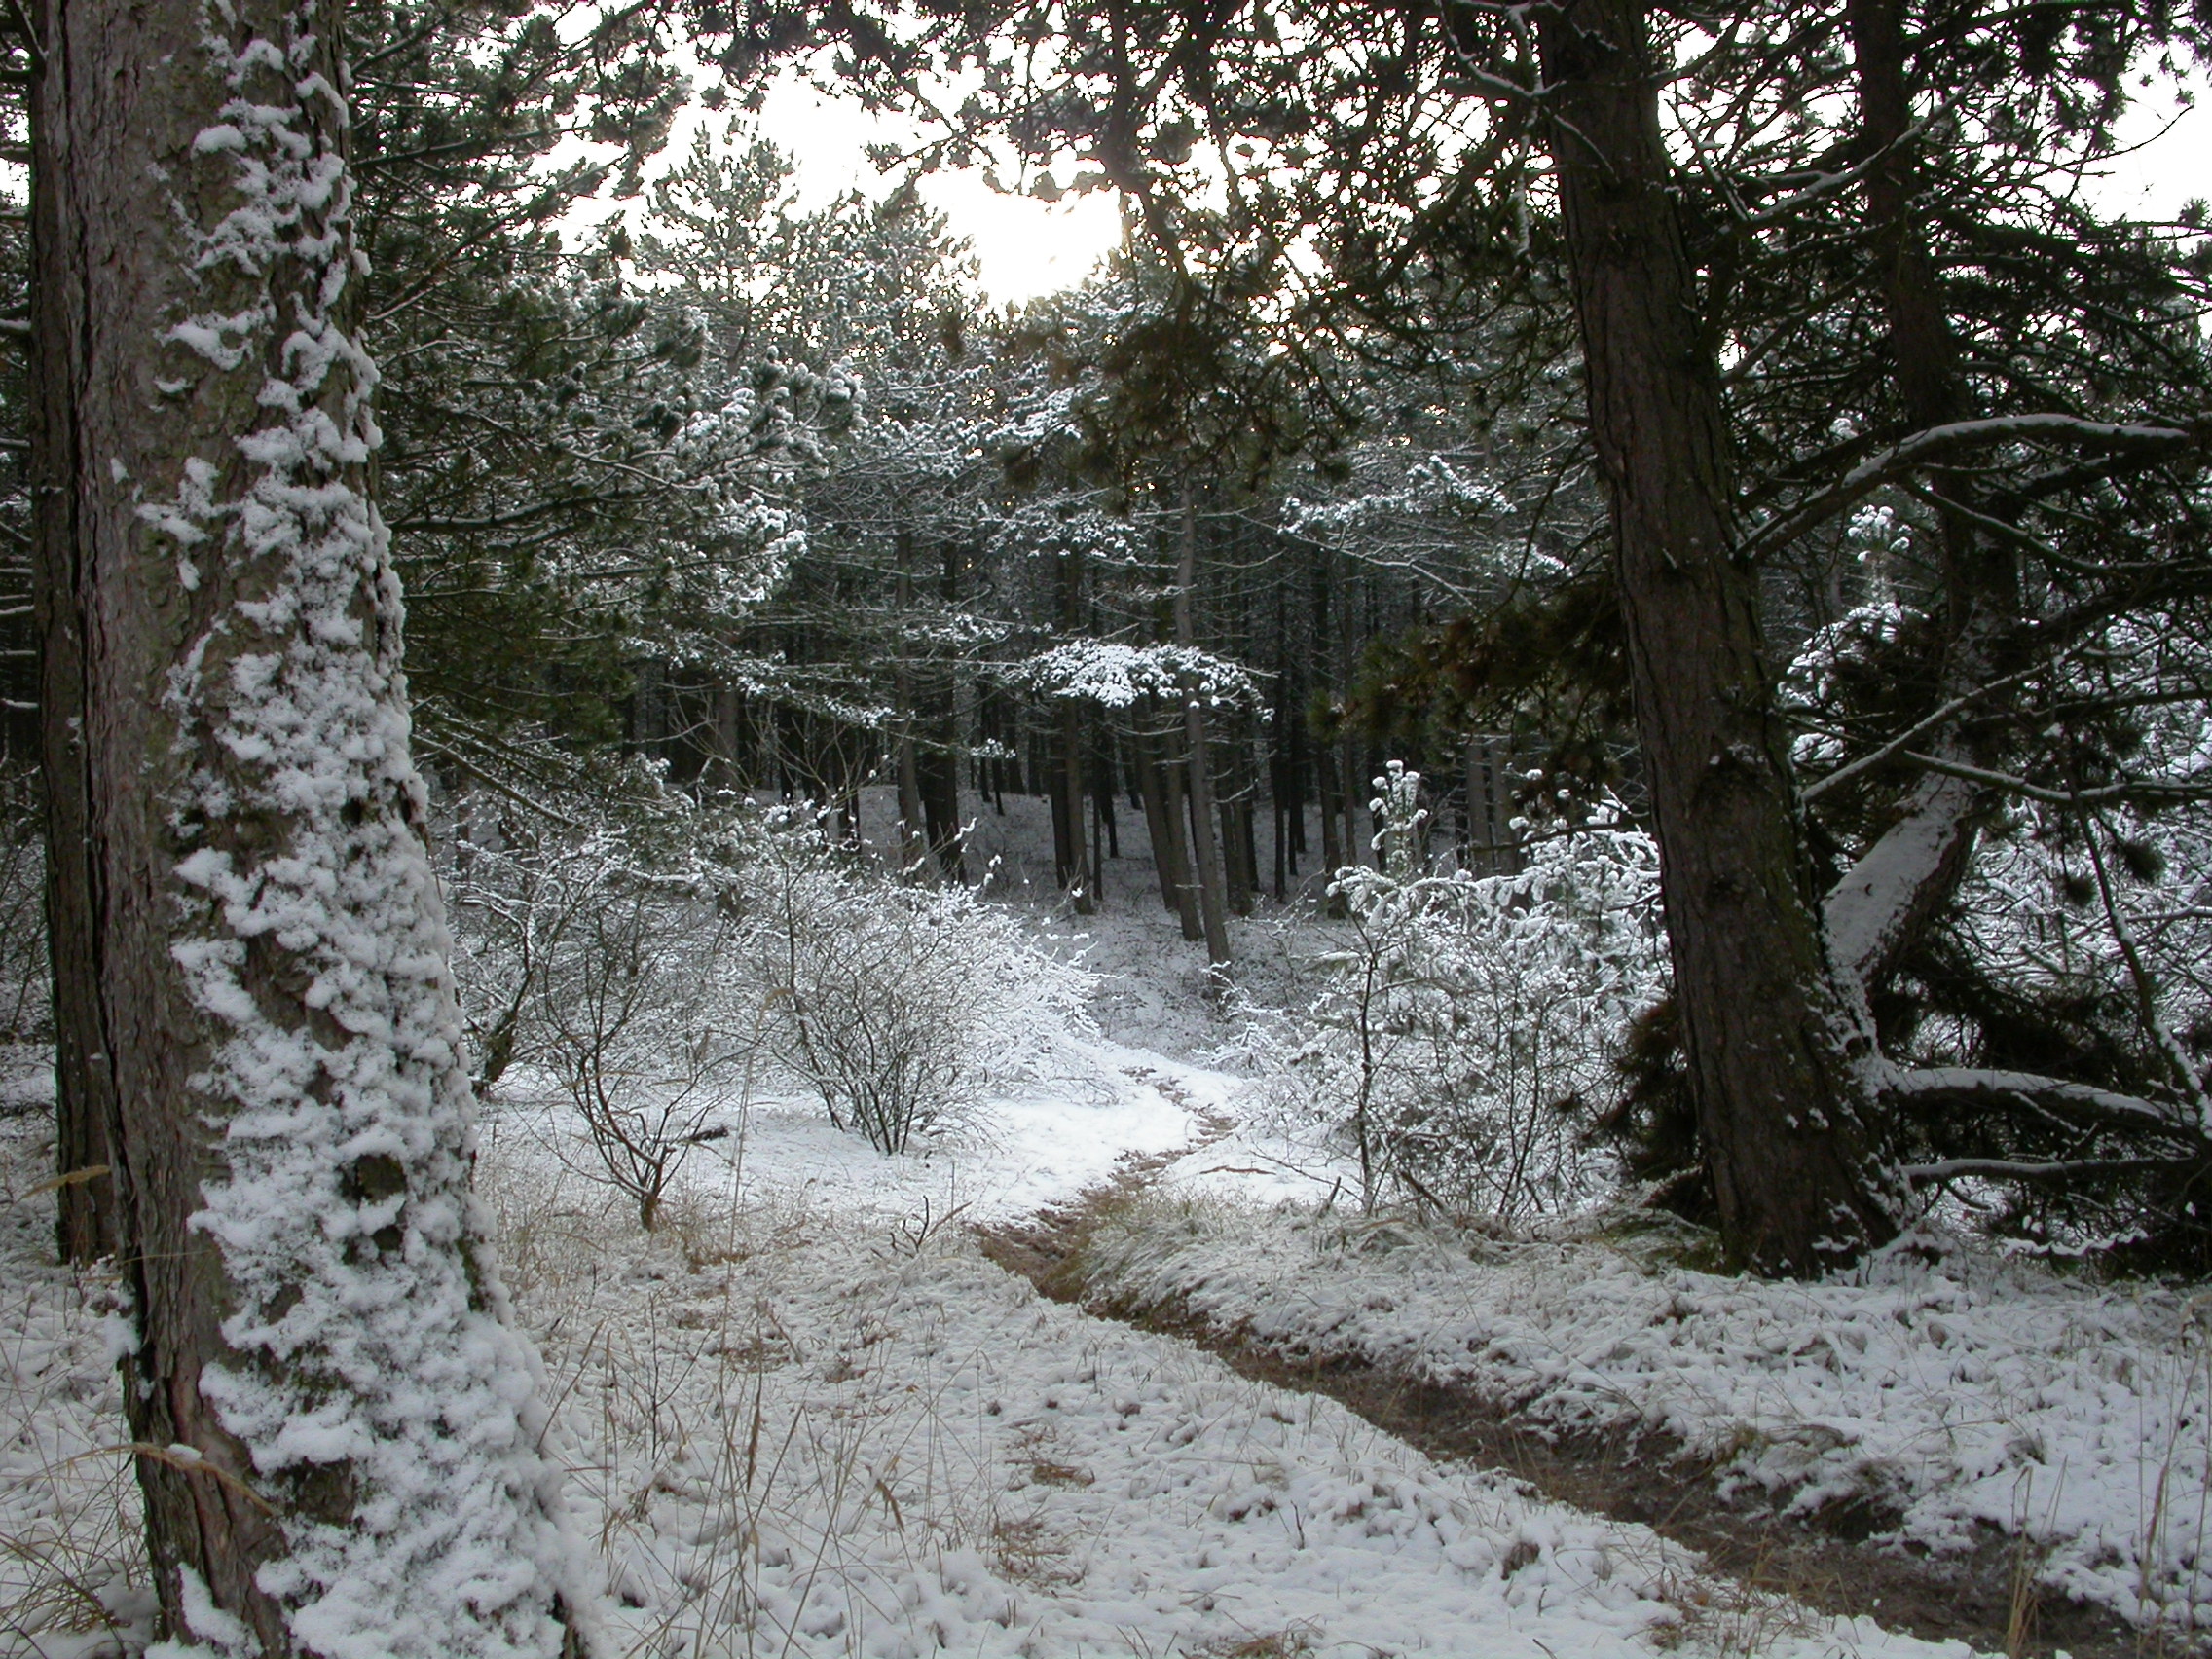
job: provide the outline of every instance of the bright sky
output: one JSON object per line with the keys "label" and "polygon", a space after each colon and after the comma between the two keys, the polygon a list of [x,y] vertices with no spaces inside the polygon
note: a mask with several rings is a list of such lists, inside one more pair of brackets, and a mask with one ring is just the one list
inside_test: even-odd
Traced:
{"label": "bright sky", "polygon": [[[1019,303],[1079,284],[1122,238],[1120,210],[1111,192],[1065,198],[1056,204],[994,191],[977,172],[943,171],[924,177],[919,188],[924,199],[946,215],[953,232],[972,242],[985,294],[996,304]],[[802,205],[816,207],[856,187],[873,197],[889,186],[866,153],[868,144],[911,142],[919,130],[911,124],[869,115],[853,102],[824,95],[789,74],[772,86],[757,124],[760,134],[793,157]],[[687,149],[691,131],[680,131],[680,144]],[[726,117],[704,118],[719,125]]]}
{"label": "bright sky", "polygon": [[[977,172],[945,172],[924,178],[921,192],[973,245],[985,293],[997,304],[1018,303],[1079,283],[1121,239],[1120,211],[1110,192],[1066,199],[1055,204],[993,191]],[[917,130],[909,124],[870,115],[852,103],[820,93],[789,74],[772,87],[758,122],[759,133],[794,157],[800,200],[811,208],[854,187],[875,196],[888,187],[866,154],[869,143],[911,141]],[[2170,91],[2147,90],[2122,129],[2142,149],[2114,163],[2109,177],[2091,186],[2107,209],[2169,220],[2190,198],[2212,194],[2212,93],[2193,108],[2177,108]],[[670,161],[686,151],[698,124],[725,125],[727,117],[688,111],[667,154]]]}

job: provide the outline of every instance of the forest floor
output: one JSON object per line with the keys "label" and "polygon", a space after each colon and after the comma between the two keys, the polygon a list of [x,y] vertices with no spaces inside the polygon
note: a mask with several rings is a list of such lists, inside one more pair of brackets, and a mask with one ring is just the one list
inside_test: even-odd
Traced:
{"label": "forest floor", "polygon": [[[2203,1297],[2161,1285],[2108,1286],[1931,1246],[1831,1285],[1759,1286],[1702,1270],[1694,1237],[1607,1217],[1544,1237],[1497,1237],[1346,1213],[1327,1166],[1270,1127],[1248,1084],[1206,1051],[1222,1039],[1202,967],[1131,877],[1102,917],[1080,923],[1034,902],[1038,930],[1101,974],[1097,1032],[919,1157],[882,1158],[833,1129],[797,1090],[766,1085],[728,1096],[654,1234],[597,1180],[567,1106],[520,1079],[487,1111],[480,1174],[518,1313],[544,1354],[573,1529],[605,1574],[609,1656],[864,1655],[1453,1655],[1570,1659],[1675,1652],[1805,1659],[2001,1652],[2179,1656],[2212,1614],[2204,1445],[2212,1389]],[[35,1063],[0,1098],[0,1655],[93,1659],[142,1646],[146,1611],[104,1284],[53,1264],[47,1124]],[[1253,926],[1238,940],[1263,986],[1272,936]]]}

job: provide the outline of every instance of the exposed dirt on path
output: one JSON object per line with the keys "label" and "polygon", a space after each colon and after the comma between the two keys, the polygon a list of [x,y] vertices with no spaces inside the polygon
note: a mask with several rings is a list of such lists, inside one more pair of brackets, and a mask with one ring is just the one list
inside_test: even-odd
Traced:
{"label": "exposed dirt on path", "polygon": [[1661,1438],[1542,1432],[1517,1422],[1510,1408],[1468,1389],[1435,1385],[1354,1360],[1304,1363],[1174,1305],[1130,1307],[1087,1297],[1081,1275],[1087,1241],[1102,1220],[1127,1203],[1187,1150],[1126,1160],[1113,1179],[1067,1205],[1048,1209],[1023,1222],[977,1230],[984,1254],[1051,1297],[1151,1331],[1186,1338],[1253,1381],[1330,1396],[1382,1429],[1441,1461],[1464,1461],[1508,1472],[1547,1498],[1620,1521],[1641,1524],[1704,1556],[1710,1575],[1741,1587],[1747,1606],[1775,1594],[1831,1615],[1871,1614],[1883,1624],[1926,1639],[1962,1641],[1982,1651],[2045,1658],[2063,1651],[2079,1659],[2171,1659],[2207,1650],[2133,1629],[2099,1609],[2034,1596],[2031,1560],[1993,1532],[1972,1556],[1936,1560],[1871,1542],[1888,1519],[1863,1505],[1837,1505],[1807,1522],[1782,1516],[1769,1506],[1719,1498],[1709,1467]]}

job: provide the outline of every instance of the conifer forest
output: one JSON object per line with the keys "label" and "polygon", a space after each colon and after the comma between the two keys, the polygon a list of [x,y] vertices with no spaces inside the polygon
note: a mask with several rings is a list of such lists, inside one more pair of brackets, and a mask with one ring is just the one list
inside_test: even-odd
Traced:
{"label": "conifer forest", "polygon": [[2201,0],[7,0],[0,33],[0,1659],[733,1659],[768,1656],[2158,1659],[2212,1655],[2212,227]]}

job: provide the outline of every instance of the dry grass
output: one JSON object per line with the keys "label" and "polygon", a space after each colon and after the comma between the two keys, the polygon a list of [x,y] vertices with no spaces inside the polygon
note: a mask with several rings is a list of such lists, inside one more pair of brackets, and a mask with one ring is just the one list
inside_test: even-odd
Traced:
{"label": "dry grass", "polygon": [[53,1265],[53,1208],[45,1141],[13,1124],[0,1146],[0,1252],[5,1258],[6,1302],[0,1305],[0,1654],[39,1654],[42,1635],[116,1636],[143,1614],[145,1573],[141,1511],[120,1394],[100,1325],[114,1301],[112,1283],[96,1273],[75,1273]]}
{"label": "dry grass", "polygon": [[[600,1520],[593,1534],[617,1601],[632,1609],[630,1655],[773,1655],[796,1645],[799,1616],[819,1621],[822,1603],[842,1597],[845,1631],[879,1628],[903,1616],[869,1590],[890,1571],[918,1575],[948,1552],[974,1550],[1030,1583],[1062,1582],[1058,1546],[1038,1518],[1006,1512],[1009,1469],[994,1461],[974,1423],[951,1420],[940,1385],[879,1371],[869,1351],[892,1331],[861,1306],[833,1329],[792,1330],[779,1310],[798,1254],[816,1241],[824,1219],[795,1200],[780,1204],[694,1191],[673,1200],[650,1240],[619,1201],[532,1161],[487,1154],[480,1181],[498,1216],[518,1309],[540,1342],[565,1433],[572,1503]],[[886,1237],[886,1260],[904,1259],[933,1241]]]}

